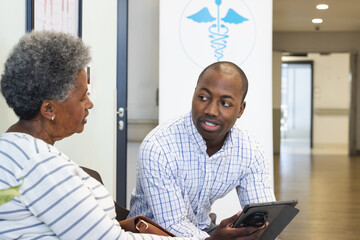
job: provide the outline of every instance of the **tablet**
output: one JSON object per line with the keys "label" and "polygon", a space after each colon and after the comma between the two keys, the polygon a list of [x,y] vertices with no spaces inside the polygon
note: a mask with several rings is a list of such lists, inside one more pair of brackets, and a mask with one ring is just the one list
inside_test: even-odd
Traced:
{"label": "tablet", "polygon": [[245,205],[242,212],[238,218],[234,223],[232,227],[240,227],[248,225],[255,226],[262,226],[262,222],[265,221],[269,222],[268,226],[260,237],[260,240],[274,240],[292,220],[299,212],[295,207],[298,202],[297,200],[291,200],[289,201],[282,201],[259,203],[249,204]]}

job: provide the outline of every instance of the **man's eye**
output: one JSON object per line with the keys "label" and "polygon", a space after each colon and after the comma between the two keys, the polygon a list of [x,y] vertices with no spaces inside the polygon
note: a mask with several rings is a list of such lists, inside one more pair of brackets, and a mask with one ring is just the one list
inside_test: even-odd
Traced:
{"label": "man's eye", "polygon": [[206,101],[209,99],[205,96],[200,96],[199,98],[201,99],[199,100]]}
{"label": "man's eye", "polygon": [[230,103],[224,101],[223,103],[222,101],[222,105],[225,107],[227,107],[231,106]]}

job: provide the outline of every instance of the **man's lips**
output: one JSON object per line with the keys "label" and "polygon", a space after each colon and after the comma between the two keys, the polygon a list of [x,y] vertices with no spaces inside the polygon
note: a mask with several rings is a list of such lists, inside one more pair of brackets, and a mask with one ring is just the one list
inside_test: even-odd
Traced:
{"label": "man's lips", "polygon": [[208,121],[204,120],[206,121],[201,121],[201,126],[205,131],[209,131],[212,132],[218,130],[218,128],[221,126],[213,121]]}

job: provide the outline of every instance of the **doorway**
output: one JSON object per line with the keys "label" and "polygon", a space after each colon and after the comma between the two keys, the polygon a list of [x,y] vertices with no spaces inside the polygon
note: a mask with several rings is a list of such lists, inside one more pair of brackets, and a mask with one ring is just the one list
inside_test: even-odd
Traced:
{"label": "doorway", "polygon": [[296,141],[300,141],[308,144],[311,149],[313,146],[312,122],[313,116],[312,108],[313,102],[312,90],[313,86],[313,61],[283,61],[281,68],[281,118],[280,123],[281,141],[291,142]]}
{"label": "doorway", "polygon": [[[281,152],[285,142],[302,142],[298,149],[303,148],[303,150],[310,151],[314,153],[321,153],[348,154],[350,149],[349,142],[351,125],[349,124],[351,115],[350,106],[351,87],[352,83],[351,78],[351,54],[347,52],[341,53],[307,53],[302,56],[282,56],[281,87]],[[306,139],[309,139],[305,145]]]}

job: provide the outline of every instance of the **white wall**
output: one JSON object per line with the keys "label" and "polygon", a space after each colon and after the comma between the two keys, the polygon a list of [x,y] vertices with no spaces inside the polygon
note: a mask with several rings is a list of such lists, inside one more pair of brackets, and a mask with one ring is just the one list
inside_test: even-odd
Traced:
{"label": "white wall", "polygon": [[90,112],[87,124],[83,133],[74,135],[57,143],[55,145],[80,165],[86,166],[95,169],[101,174],[104,184],[111,192],[115,198],[115,184],[116,148],[115,144],[116,140],[116,118],[115,114],[116,104],[116,65],[117,17],[117,0],[109,0],[105,2],[94,0],[83,1],[83,28],[82,37],[83,41],[91,47],[92,60],[91,65],[91,99],[94,103],[94,107]]}
{"label": "white wall", "polygon": [[[117,12],[117,0],[108,0],[105,5],[102,1],[91,0],[87,0],[83,2],[83,39],[86,44],[90,45],[93,60],[91,63],[91,75],[92,85],[91,98],[94,103],[94,107],[90,112],[87,124],[83,133],[74,135],[68,138],[56,143],[56,146],[80,165],[86,166],[97,170],[102,176],[104,183],[114,196],[115,180],[115,131],[116,125],[115,121],[116,87],[116,38],[117,30],[116,26]],[[11,48],[25,32],[25,1],[0,0],[0,29],[1,33],[0,42],[0,61],[1,65],[0,70],[3,71],[3,64]],[[11,109],[8,108],[3,97],[0,97],[0,131],[3,132],[12,124],[17,120]]]}
{"label": "white wall", "polygon": [[156,91],[159,85],[159,26],[159,0],[129,0],[128,31],[128,135],[127,158],[127,207],[129,207],[131,193],[136,185],[136,165],[138,150],[141,142],[148,132],[152,130],[158,123],[158,105],[156,105]]}
{"label": "white wall", "polygon": [[158,119],[158,107],[156,104],[156,91],[159,85],[159,69],[158,65],[159,57],[159,0],[131,0],[129,3],[128,48],[128,119]]}
{"label": "white wall", "polygon": [[[131,0],[129,3],[128,28],[128,141],[133,142],[141,142],[148,132],[152,130],[158,123],[158,114],[159,112],[157,102],[157,91],[159,84],[159,19],[159,0]],[[128,159],[134,161],[137,159]]]}
{"label": "white wall", "polygon": [[[4,64],[9,53],[14,45],[25,32],[25,1],[1,0],[0,3],[0,74],[2,74],[4,70]],[[0,93],[0,134],[6,131],[11,124],[17,121],[18,119],[12,110],[7,105],[4,97]]]}
{"label": "white wall", "polygon": [[343,145],[347,147],[348,143],[349,123],[348,112],[350,104],[350,86],[349,75],[350,67],[349,63],[350,57],[348,53],[331,53],[333,54],[323,56],[319,55],[308,55],[315,59],[314,78],[315,79],[314,90],[314,146],[328,144]]}

